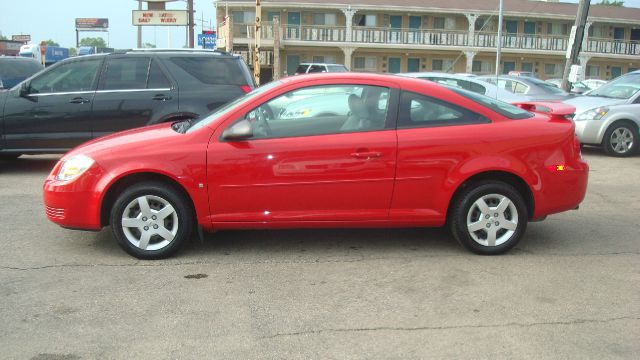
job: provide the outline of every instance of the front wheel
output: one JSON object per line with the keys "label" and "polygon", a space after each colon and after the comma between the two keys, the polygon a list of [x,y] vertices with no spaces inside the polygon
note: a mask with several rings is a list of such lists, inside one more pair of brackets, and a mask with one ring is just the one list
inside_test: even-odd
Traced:
{"label": "front wheel", "polygon": [[485,255],[494,255],[501,254],[511,249],[518,243],[525,231],[528,220],[527,208],[521,194],[511,186],[505,183],[497,181],[486,181],[469,186],[458,196],[450,214],[450,227],[455,238],[466,248],[475,253]]}
{"label": "front wheel", "polygon": [[162,183],[156,182],[149,182],[136,184],[122,192],[115,202],[111,212],[111,223],[112,231],[119,245],[129,254],[140,259],[159,259],[166,258],[176,253],[190,237],[194,220],[193,213],[185,196],[173,188]]}
{"label": "front wheel", "polygon": [[625,122],[614,123],[606,132],[603,143],[605,152],[610,156],[621,157],[628,157],[635,153],[638,147],[638,141],[637,137],[638,131],[632,124]]}

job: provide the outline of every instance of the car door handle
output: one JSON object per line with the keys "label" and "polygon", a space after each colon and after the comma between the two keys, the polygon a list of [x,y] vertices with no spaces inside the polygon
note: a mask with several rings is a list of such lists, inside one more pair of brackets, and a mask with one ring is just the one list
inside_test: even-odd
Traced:
{"label": "car door handle", "polygon": [[158,101],[164,101],[171,100],[172,98],[171,96],[167,96],[163,94],[157,94],[151,99]]}
{"label": "car door handle", "polygon": [[378,158],[382,156],[382,153],[380,152],[353,152],[355,153],[351,153],[351,157],[358,159],[367,159]]}
{"label": "car door handle", "polygon": [[90,100],[80,97],[76,97],[69,101],[69,103],[77,104],[81,104],[88,103],[90,102]]}

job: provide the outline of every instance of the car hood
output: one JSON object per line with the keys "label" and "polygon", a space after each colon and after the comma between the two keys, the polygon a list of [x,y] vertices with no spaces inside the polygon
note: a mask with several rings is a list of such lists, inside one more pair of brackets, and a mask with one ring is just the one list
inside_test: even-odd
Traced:
{"label": "car hood", "polygon": [[602,106],[614,105],[623,104],[627,101],[623,99],[615,99],[602,97],[592,96],[577,96],[570,99],[565,100],[564,102],[573,106],[576,108],[576,114],[579,114],[591,109]]}
{"label": "car hood", "polygon": [[107,135],[91,140],[82,144],[68,152],[64,157],[65,158],[81,153],[93,157],[97,156],[110,155],[116,148],[119,153],[130,151],[133,153],[137,153],[153,151],[153,149],[163,147],[174,138],[185,135],[172,130],[172,123],[162,123],[154,125],[128,130]]}

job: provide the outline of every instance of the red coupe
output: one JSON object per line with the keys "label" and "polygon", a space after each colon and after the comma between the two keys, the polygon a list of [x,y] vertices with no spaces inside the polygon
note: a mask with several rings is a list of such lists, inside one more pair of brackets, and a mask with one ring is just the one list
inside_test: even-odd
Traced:
{"label": "red coupe", "polygon": [[470,92],[410,78],[387,75],[342,73],[295,76],[270,83],[198,120],[161,124],[114,134],[84,144],[67,153],[54,168],[44,184],[44,200],[48,219],[66,228],[98,230],[109,224],[119,245],[132,256],[145,259],[163,258],[174,254],[190,238],[196,226],[206,230],[264,228],[409,227],[449,226],[455,238],[468,249],[479,254],[501,254],[517,244],[530,220],[539,220],[550,214],[577,208],[586,193],[588,166],[582,158],[572,121],[566,119],[575,109],[560,103],[527,103],[514,106]]}

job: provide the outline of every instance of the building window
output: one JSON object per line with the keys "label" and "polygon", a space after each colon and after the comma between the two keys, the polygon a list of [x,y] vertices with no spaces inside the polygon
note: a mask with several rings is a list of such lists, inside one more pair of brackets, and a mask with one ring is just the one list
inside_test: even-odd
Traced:
{"label": "building window", "polygon": [[366,71],[377,71],[377,58],[373,56],[366,56],[362,57],[355,57],[354,60],[354,69]]}
{"label": "building window", "polygon": [[490,19],[492,18],[481,18],[476,20],[475,25],[475,30],[478,31],[495,31],[496,27],[496,26],[495,22]]}
{"label": "building window", "polygon": [[555,35],[567,35],[568,33],[568,26],[567,24],[555,23],[548,23],[547,30],[548,34]]}
{"label": "building window", "polygon": [[330,13],[315,13],[313,17],[313,25],[323,25],[332,26],[336,25],[336,14]]}
{"label": "building window", "polygon": [[587,65],[586,67],[586,71],[585,73],[586,77],[591,78],[599,78],[600,76],[600,67],[596,65]]}
{"label": "building window", "polygon": [[445,18],[443,17],[436,17],[434,18],[433,27],[435,29],[444,29],[445,27]]}
{"label": "building window", "polygon": [[370,14],[358,14],[356,15],[355,16],[355,20],[354,25],[356,26],[360,26],[375,27],[377,24],[377,19],[376,15]]}
{"label": "building window", "polygon": [[234,11],[233,14],[233,23],[236,24],[251,24],[255,22],[255,12],[253,11]]}
{"label": "building window", "polygon": [[323,63],[332,64],[336,63],[336,57],[332,55],[324,55],[320,56],[313,56],[312,58],[312,62],[315,63]]}
{"label": "building window", "polygon": [[481,74],[485,74],[492,73],[492,63],[488,61],[474,60],[472,66],[472,72],[474,73]]}
{"label": "building window", "polygon": [[559,69],[560,71],[560,66],[557,64],[545,64],[544,67],[544,71],[545,75],[558,75],[560,74]]}
{"label": "building window", "polygon": [[533,63],[529,62],[523,62],[521,65],[521,69],[522,71],[531,72],[533,73]]}
{"label": "building window", "polygon": [[453,66],[453,62],[452,60],[434,59],[432,61],[432,70],[435,71],[439,71],[448,72],[452,70]]}

